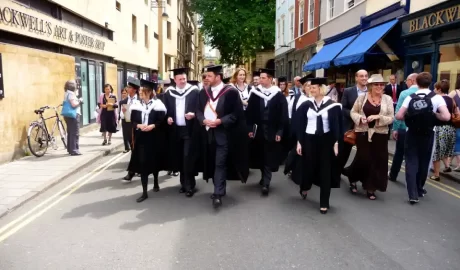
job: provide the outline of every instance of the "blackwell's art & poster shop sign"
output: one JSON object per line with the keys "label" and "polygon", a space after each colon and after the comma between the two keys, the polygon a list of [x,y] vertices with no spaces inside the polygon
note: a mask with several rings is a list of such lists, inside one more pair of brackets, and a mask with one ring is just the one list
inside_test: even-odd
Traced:
{"label": "blackwell's art & poster shop sign", "polygon": [[19,27],[40,35],[45,35],[59,40],[66,41],[74,45],[78,45],[80,46],[103,51],[105,46],[105,42],[75,31],[70,30],[64,27],[58,25],[54,25],[50,22],[14,9],[7,7],[0,7],[0,23],[15,27]]}
{"label": "blackwell's art & poster shop sign", "polygon": [[431,12],[425,15],[403,22],[402,29],[403,27],[403,33],[406,35],[433,29],[442,26],[450,25],[456,23],[460,23],[460,5],[456,5],[452,6],[435,11],[430,9]]}

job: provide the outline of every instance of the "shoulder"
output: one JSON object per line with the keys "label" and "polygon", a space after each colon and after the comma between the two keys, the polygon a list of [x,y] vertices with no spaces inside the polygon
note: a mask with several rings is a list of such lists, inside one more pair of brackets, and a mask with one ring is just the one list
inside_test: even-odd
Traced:
{"label": "shoulder", "polygon": [[344,89],[344,93],[352,91],[356,91],[356,87],[354,86],[350,87]]}
{"label": "shoulder", "polygon": [[158,99],[155,99],[154,102],[153,106],[153,110],[158,111],[162,111],[166,112],[166,108],[162,101]]}

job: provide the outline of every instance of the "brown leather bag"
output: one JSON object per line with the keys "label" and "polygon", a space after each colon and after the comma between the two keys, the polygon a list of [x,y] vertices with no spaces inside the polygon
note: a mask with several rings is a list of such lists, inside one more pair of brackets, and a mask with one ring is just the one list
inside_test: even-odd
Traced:
{"label": "brown leather bag", "polygon": [[460,114],[459,110],[455,101],[455,98],[453,98],[453,111],[451,115],[451,121],[454,127],[456,128],[460,128]]}
{"label": "brown leather bag", "polygon": [[344,135],[344,142],[345,142],[351,145],[355,145],[356,143],[356,134],[354,130],[352,129],[347,131],[346,131]]}

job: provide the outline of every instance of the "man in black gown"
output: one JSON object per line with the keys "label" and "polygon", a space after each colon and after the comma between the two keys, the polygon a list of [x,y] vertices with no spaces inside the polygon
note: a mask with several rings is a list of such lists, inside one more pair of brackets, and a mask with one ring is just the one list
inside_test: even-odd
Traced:
{"label": "man in black gown", "polygon": [[203,179],[207,180],[212,178],[214,185],[214,192],[211,197],[213,201],[213,205],[216,209],[222,205],[222,198],[226,193],[226,180],[240,180],[245,183],[249,173],[247,161],[247,137],[243,107],[238,91],[233,86],[222,84],[222,66],[210,66],[206,68],[207,76],[207,82],[211,85],[200,92],[196,116],[201,127],[203,156]]}
{"label": "man in black gown", "polygon": [[[129,151],[129,149],[133,150],[133,130],[131,121],[126,121],[126,115],[128,106],[132,105],[134,101],[139,100],[138,96],[138,92],[140,87],[140,80],[130,77],[128,79],[128,97],[120,101],[120,106],[123,113],[122,117],[122,128],[123,136],[127,142],[125,142],[125,153]],[[123,182],[130,182],[135,174],[132,172],[128,172],[128,174],[123,178]],[[130,145],[126,145],[128,141]]]}
{"label": "man in black gown", "polygon": [[195,113],[198,99],[199,91],[196,86],[187,83],[187,68],[179,68],[170,70],[174,72],[175,87],[170,86],[163,96],[163,101],[167,109],[168,139],[168,170],[176,172],[180,171],[180,179],[181,187],[179,193],[186,193],[186,197],[193,197],[196,185],[194,168],[195,163],[196,151],[193,151],[193,147],[196,147],[196,142],[193,146],[194,127],[197,123],[195,117]]}
{"label": "man in black gown", "polygon": [[277,86],[272,86],[272,82],[275,70],[267,69],[260,69],[260,84],[255,90],[251,90],[250,92],[246,114],[249,133],[249,137],[252,139],[250,145],[250,168],[255,169],[260,169],[262,176],[260,182],[262,195],[268,195],[272,176],[272,172],[278,171],[283,153],[283,146],[281,143],[283,136],[289,134],[284,134],[286,128],[289,124],[288,110],[288,106],[286,98]]}

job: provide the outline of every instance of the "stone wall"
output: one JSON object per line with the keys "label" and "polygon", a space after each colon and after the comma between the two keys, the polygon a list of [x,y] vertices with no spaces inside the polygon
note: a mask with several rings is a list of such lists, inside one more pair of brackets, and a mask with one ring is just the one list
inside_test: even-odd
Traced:
{"label": "stone wall", "polygon": [[[27,149],[27,130],[30,122],[37,119],[37,115],[34,114],[34,110],[46,105],[55,106],[62,104],[64,93],[63,86],[67,80],[75,78],[75,64],[74,57],[58,54],[12,45],[0,44],[0,52],[2,56],[5,98],[0,100],[0,163],[7,162],[24,155],[24,149]],[[53,114],[52,110],[46,112],[45,116],[49,116]]]}
{"label": "stone wall", "polygon": [[256,69],[265,68],[268,61],[275,58],[274,52],[273,50],[271,51],[266,51],[258,52],[256,55]]}

